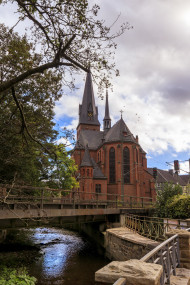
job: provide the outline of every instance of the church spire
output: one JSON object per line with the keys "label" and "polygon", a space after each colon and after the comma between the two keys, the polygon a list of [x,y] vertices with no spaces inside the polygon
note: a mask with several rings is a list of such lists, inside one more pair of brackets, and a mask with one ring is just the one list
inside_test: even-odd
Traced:
{"label": "church spire", "polygon": [[82,104],[79,105],[79,124],[92,125],[100,126],[100,124],[98,120],[98,109],[95,105],[95,102],[93,88],[91,74],[92,73],[88,72],[86,78],[85,87],[83,97]]}
{"label": "church spire", "polygon": [[111,119],[109,113],[109,109],[108,96],[108,92],[106,89],[106,96],[105,111],[105,115],[103,120],[104,122],[104,131],[109,130],[111,127]]}

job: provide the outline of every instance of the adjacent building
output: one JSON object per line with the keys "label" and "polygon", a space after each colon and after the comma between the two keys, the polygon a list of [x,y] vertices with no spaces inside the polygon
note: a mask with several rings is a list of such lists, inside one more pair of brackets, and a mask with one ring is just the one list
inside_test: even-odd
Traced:
{"label": "adjacent building", "polygon": [[[182,187],[184,195],[185,194],[190,194],[190,177],[187,173],[187,175],[180,175],[174,172],[173,169],[168,170],[164,170],[160,169],[157,168],[157,176],[155,185],[156,189],[161,190],[164,188],[164,184],[167,183],[178,184]],[[153,175],[153,168],[148,168],[148,172],[152,175]]]}

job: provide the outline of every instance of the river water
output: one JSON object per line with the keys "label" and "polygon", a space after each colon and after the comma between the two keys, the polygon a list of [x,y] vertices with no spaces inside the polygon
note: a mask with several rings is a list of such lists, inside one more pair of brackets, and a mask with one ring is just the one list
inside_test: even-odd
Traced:
{"label": "river water", "polygon": [[25,230],[28,237],[35,245],[40,245],[42,255],[31,264],[29,271],[30,275],[35,276],[38,280],[37,285],[94,285],[94,275],[97,270],[106,265],[109,261],[97,253],[96,246],[85,238],[77,233],[68,230],[56,228],[34,228],[36,229]]}

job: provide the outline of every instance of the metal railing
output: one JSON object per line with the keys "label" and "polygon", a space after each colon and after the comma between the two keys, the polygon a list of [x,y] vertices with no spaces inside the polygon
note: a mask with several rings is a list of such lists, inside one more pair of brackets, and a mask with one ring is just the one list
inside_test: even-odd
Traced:
{"label": "metal railing", "polygon": [[141,257],[141,261],[162,265],[163,269],[163,272],[161,276],[160,283],[162,285],[166,284],[170,284],[170,275],[176,275],[176,268],[179,267],[180,263],[179,241],[179,236],[176,234],[158,246],[142,258]]}
{"label": "metal railing", "polygon": [[22,204],[40,204],[43,209],[43,204],[65,204],[70,205],[71,208],[85,207],[87,204],[91,207],[114,208],[146,208],[154,206],[154,202],[152,198],[148,197],[140,197],[107,193],[87,192],[77,190],[73,190],[55,189],[44,187],[18,186],[20,185],[6,185],[0,184],[0,188],[4,190],[0,196],[0,204],[6,203],[9,204],[13,203]]}
{"label": "metal railing", "polygon": [[130,214],[126,214],[126,227],[140,234],[141,235],[148,237],[148,238],[160,241],[167,239],[166,232],[172,229],[184,229],[188,228],[187,221],[179,219],[177,220],[165,218],[153,217],[139,216]]}

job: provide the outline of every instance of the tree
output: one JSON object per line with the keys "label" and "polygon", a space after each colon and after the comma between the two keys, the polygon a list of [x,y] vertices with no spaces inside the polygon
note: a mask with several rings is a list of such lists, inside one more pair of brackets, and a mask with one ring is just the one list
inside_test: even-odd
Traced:
{"label": "tree", "polygon": [[[130,28],[128,23],[122,25],[119,31],[115,34],[111,34],[111,27],[105,26],[104,21],[97,18],[99,6],[95,5],[90,9],[87,0],[59,0],[53,1],[49,0],[45,1],[41,0],[13,0],[12,3],[17,5],[17,11],[19,15],[19,21],[30,20],[32,25],[31,31],[32,35],[30,42],[33,47],[33,56],[35,55],[36,49],[40,50],[40,57],[38,57],[38,64],[32,61],[29,65],[24,65],[19,59],[20,69],[11,69],[6,73],[3,72],[2,81],[0,87],[0,92],[4,92],[35,74],[40,74],[49,69],[58,67],[65,85],[66,82],[73,86],[73,81],[67,81],[67,74],[76,71],[80,69],[88,71],[90,62],[91,68],[100,75],[101,71],[109,71],[114,70],[118,75],[118,70],[115,69],[115,64],[111,61],[111,57],[116,46],[114,39],[123,33],[125,30]],[[100,78],[108,85],[104,72]],[[6,4],[9,0],[3,0],[2,3]]]}
{"label": "tree", "polygon": [[[67,190],[71,190],[75,187],[79,187],[78,183],[74,177],[78,169],[77,168],[73,159],[69,156],[65,149],[65,145],[61,144],[57,146],[55,151],[57,156],[56,165],[53,159],[51,162],[52,162],[49,167],[48,171],[45,171],[47,180],[46,184],[51,188],[59,188]],[[49,175],[46,174],[49,173]]]}
{"label": "tree", "polygon": [[156,212],[157,216],[165,218],[169,217],[169,215],[168,204],[171,202],[172,198],[183,193],[182,188],[181,186],[177,184],[177,185],[169,183],[165,183],[164,187],[162,190],[158,190],[157,192],[156,203]]}
{"label": "tree", "polygon": [[[7,181],[16,180],[20,183],[25,183],[38,186],[43,177],[48,176],[51,167],[52,183],[56,181],[55,176],[60,172],[61,166],[57,164],[61,156],[54,144],[58,133],[54,130],[53,115],[53,106],[63,93],[62,86],[74,87],[73,74],[81,70],[89,71],[89,64],[95,78],[100,78],[100,86],[109,86],[105,71],[108,75],[113,71],[118,72],[111,58],[116,47],[114,39],[130,27],[124,23],[116,34],[111,34],[111,27],[105,26],[104,21],[97,19],[99,6],[95,5],[90,9],[87,0],[57,0],[53,1],[33,0],[2,0],[0,3],[5,4],[9,2],[17,5],[17,12],[19,16],[19,22],[23,22],[27,19],[31,21],[31,31],[24,36],[20,36],[14,32],[14,27],[8,29],[1,23],[0,28],[0,62],[1,66],[0,75],[0,142],[1,146],[0,155],[0,173],[1,181]],[[64,151],[60,161],[68,163]],[[70,162],[73,169],[70,173],[75,171],[74,165]],[[61,184],[66,183],[63,177]],[[71,184],[76,182],[70,180]],[[54,160],[54,168],[52,166]]]}
{"label": "tree", "polygon": [[[75,171],[75,167],[65,148],[62,146],[59,147],[62,151],[62,159],[56,157],[61,154],[59,154],[57,145],[55,143],[58,133],[54,129],[53,119],[54,115],[53,109],[55,105],[55,101],[61,96],[59,91],[61,87],[60,82],[60,75],[55,71],[47,70],[39,77],[36,75],[26,80],[15,89],[5,92],[5,97],[1,98],[0,111],[0,183],[10,183],[14,180],[18,184],[23,184],[35,186],[42,186],[42,181],[51,175],[50,170],[52,168],[54,179],[61,179],[65,182],[64,186],[67,184],[74,186],[76,181],[71,177]],[[23,68],[23,65],[28,66],[32,63],[37,65],[40,55],[38,54],[32,54],[32,45],[30,45],[25,37],[21,37],[15,33],[10,34],[8,30],[4,25],[0,25],[0,34],[3,46],[0,52],[2,63],[2,73],[7,74]],[[65,166],[62,176],[54,169],[58,169],[57,164],[60,168],[60,160]]]}

